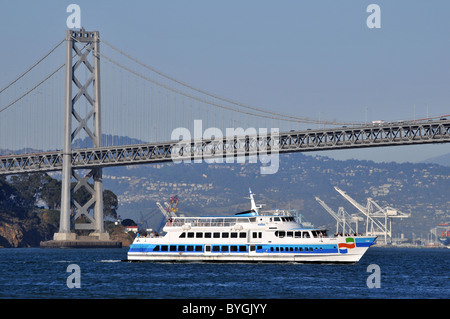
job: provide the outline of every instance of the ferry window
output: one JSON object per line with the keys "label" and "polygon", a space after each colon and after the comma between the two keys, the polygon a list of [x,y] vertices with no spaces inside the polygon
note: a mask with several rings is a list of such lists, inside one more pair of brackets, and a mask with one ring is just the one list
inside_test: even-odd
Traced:
{"label": "ferry window", "polygon": [[255,246],[253,245],[250,246],[250,251],[255,251]]}
{"label": "ferry window", "polygon": [[196,234],[196,238],[203,238],[203,233],[201,232],[197,232]]}
{"label": "ferry window", "polygon": [[303,232],[303,238],[310,238],[309,232]]}
{"label": "ferry window", "polygon": [[298,251],[298,247],[295,247],[294,251],[295,249],[296,253]]}
{"label": "ferry window", "polygon": [[161,245],[161,251],[168,251],[168,246],[166,245]]}
{"label": "ferry window", "polygon": [[237,238],[238,237],[236,232],[232,232],[230,237],[233,238]]}
{"label": "ferry window", "polygon": [[239,251],[241,252],[243,252],[247,251],[247,247],[245,246],[239,246]]}
{"label": "ferry window", "polygon": [[212,250],[213,252],[217,252],[220,251],[220,246],[212,246]]}
{"label": "ferry window", "polygon": [[293,237],[293,232],[292,231],[288,231],[287,233],[287,237]]}
{"label": "ferry window", "polygon": [[240,234],[239,232],[239,238],[246,238],[246,233],[245,232],[241,232]]}
{"label": "ferry window", "polygon": [[274,221],[280,221],[280,218],[278,217],[274,217]]}
{"label": "ferry window", "polygon": [[186,233],[184,232],[180,234],[179,238],[186,238]]}
{"label": "ferry window", "polygon": [[224,232],[223,234],[222,232],[222,238],[229,238],[229,233],[228,232]]}
{"label": "ferry window", "polygon": [[284,247],[280,247],[280,251],[283,252],[284,251]]}
{"label": "ferry window", "polygon": [[187,251],[194,251],[194,247],[191,245],[187,245],[189,246],[185,246],[187,247]]}
{"label": "ferry window", "polygon": [[185,251],[185,246],[183,245],[179,245],[178,247],[178,251]]}
{"label": "ferry window", "polygon": [[205,232],[204,237],[207,238],[211,238],[211,233],[209,232]]}
{"label": "ferry window", "polygon": [[207,245],[206,247],[205,245],[205,250],[208,252],[212,251],[211,250],[211,246]]}
{"label": "ferry window", "polygon": [[214,232],[213,234],[213,238],[220,238],[220,233],[218,232]]}
{"label": "ferry window", "polygon": [[173,245],[170,246],[170,251],[172,252],[177,250],[177,246]]}
{"label": "ferry window", "polygon": [[202,252],[203,251],[203,247],[199,245],[195,246],[195,251],[198,252]]}
{"label": "ferry window", "polygon": [[301,232],[300,231],[296,231],[295,234],[295,238],[301,238]]}
{"label": "ferry window", "polygon": [[229,247],[227,246],[221,246],[221,251],[224,252],[228,252],[229,251]]}
{"label": "ferry window", "polygon": [[277,237],[284,238],[285,236],[285,231],[277,231],[276,234]]}
{"label": "ferry window", "polygon": [[249,219],[251,223],[252,222],[256,222],[256,217],[253,217]]}
{"label": "ferry window", "polygon": [[194,238],[194,233],[192,232],[188,232],[187,236],[188,235],[187,237],[190,238]]}
{"label": "ferry window", "polygon": [[270,251],[274,251],[274,248],[272,247],[270,247]]}
{"label": "ferry window", "polygon": [[237,246],[230,246],[230,251],[235,252],[237,251]]}
{"label": "ferry window", "polygon": [[253,232],[252,234],[252,238],[262,238],[262,232]]}
{"label": "ferry window", "polygon": [[303,251],[303,248],[301,247],[299,247],[299,251]]}
{"label": "ferry window", "polygon": [[160,246],[158,245],[154,247],[153,251],[160,251]]}
{"label": "ferry window", "polygon": [[263,249],[262,248],[262,246],[259,245],[255,247],[258,249],[259,250]]}
{"label": "ferry window", "polygon": [[277,247],[274,249],[278,252],[280,249],[281,248]]}

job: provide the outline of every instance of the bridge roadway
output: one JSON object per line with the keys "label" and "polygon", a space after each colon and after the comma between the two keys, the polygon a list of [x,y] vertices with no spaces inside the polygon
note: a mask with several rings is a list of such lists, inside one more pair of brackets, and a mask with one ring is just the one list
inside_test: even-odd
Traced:
{"label": "bridge roadway", "polygon": [[[154,143],[72,150],[72,169],[85,169],[89,168],[166,162],[175,160],[196,160],[266,154],[314,151],[387,146],[427,144],[432,143],[450,143],[450,121],[442,117],[440,120],[426,121],[405,121],[358,125],[345,127],[320,129],[301,131],[280,132],[278,136],[262,135],[239,137],[226,137],[219,139],[206,139],[199,141],[172,141],[164,143]],[[0,156],[0,175],[5,175],[44,171],[56,171],[62,169],[63,155],[62,151],[51,151],[31,154]]]}

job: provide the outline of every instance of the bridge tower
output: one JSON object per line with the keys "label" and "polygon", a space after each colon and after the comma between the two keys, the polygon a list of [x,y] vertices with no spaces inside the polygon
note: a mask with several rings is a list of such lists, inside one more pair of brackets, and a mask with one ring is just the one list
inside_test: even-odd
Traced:
{"label": "bridge tower", "polygon": [[[95,168],[88,170],[80,170],[76,171],[72,166],[72,150],[73,142],[81,137],[80,133],[84,131],[92,145],[88,146],[97,148],[102,146],[100,80],[99,31],[88,32],[82,29],[78,31],[72,30],[66,30],[66,53],[65,110],[63,154],[60,224],[59,232],[54,234],[54,240],[76,240],[76,234],[71,232],[71,203],[75,206],[75,214],[73,221],[82,216],[88,221],[82,224],[78,223],[74,225],[76,229],[85,229],[93,231],[88,235],[94,239],[109,240],[109,234],[104,231],[103,206],[102,168]],[[84,202],[76,200],[74,195],[83,188],[89,193],[90,198]],[[73,178],[76,186],[71,187]],[[90,211],[94,208],[94,213],[92,217]]]}

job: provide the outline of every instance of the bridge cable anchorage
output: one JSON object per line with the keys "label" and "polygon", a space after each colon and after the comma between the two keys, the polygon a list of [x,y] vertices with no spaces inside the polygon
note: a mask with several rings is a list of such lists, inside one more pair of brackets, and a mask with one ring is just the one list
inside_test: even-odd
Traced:
{"label": "bridge cable anchorage", "polygon": [[[101,41],[112,49],[123,55],[143,67],[163,77],[190,89],[213,98],[238,106],[259,112],[274,115],[279,117],[272,117],[241,111],[231,108],[228,109],[250,115],[292,122],[315,124],[344,125],[352,125],[355,123],[344,123],[333,121],[325,121],[313,120],[296,116],[283,114],[262,109],[247,105],[224,98],[218,96],[201,89],[199,89],[165,74],[145,64],[121,50],[119,49],[102,38],[99,39]],[[174,89],[172,89],[135,72],[115,61],[107,57],[100,53],[100,54],[111,62],[124,69],[144,79],[161,86],[174,92],[183,95],[187,97],[196,99],[198,101],[214,105],[220,107],[224,107],[223,105],[209,102],[205,100],[193,97]]]}

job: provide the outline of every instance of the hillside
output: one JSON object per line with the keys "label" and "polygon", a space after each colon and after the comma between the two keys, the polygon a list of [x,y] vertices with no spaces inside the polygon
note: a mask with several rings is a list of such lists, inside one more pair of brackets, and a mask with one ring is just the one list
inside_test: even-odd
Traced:
{"label": "hillside", "polygon": [[[33,174],[25,174],[9,176],[0,176],[0,247],[38,247],[41,241],[49,240],[53,238],[53,234],[58,230],[60,213],[59,210],[61,191],[61,182],[44,173],[37,173]],[[104,188],[104,212],[105,216],[109,216],[113,219],[117,218],[116,211],[118,204],[116,194]],[[74,196],[78,202],[85,202],[89,199],[90,195],[85,189],[80,189]]]}
{"label": "hillside", "polygon": [[[448,195],[450,167],[426,163],[415,164],[381,163],[353,160],[340,161],[321,156],[313,156],[297,153],[281,155],[278,173],[271,175],[260,175],[261,163],[209,164],[204,163],[180,164],[172,163],[105,168],[103,173],[104,189],[110,205],[105,208],[112,219],[118,214],[122,219],[129,218],[146,227],[157,228],[163,216],[156,206],[156,201],[165,202],[173,195],[179,195],[179,213],[189,215],[233,214],[249,208],[248,187],[254,192],[258,204],[265,204],[264,209],[296,209],[301,215],[303,220],[311,222],[316,226],[323,226],[335,231],[335,221],[315,200],[316,195],[336,211],[342,205],[348,213],[357,213],[355,209],[334,190],[334,186],[341,188],[365,207],[368,196],[372,198],[381,206],[391,206],[405,213],[411,214],[411,218],[393,222],[393,234],[397,236],[429,238],[430,230],[439,223],[450,220],[450,202]],[[58,228],[59,219],[60,181],[45,174],[29,174],[0,179],[0,247],[24,247],[37,246],[40,241],[50,239]]]}
{"label": "hillside", "polygon": [[450,165],[450,153],[448,153],[443,155],[430,158],[424,161],[423,162],[423,163],[430,164],[436,164],[449,167]]}
{"label": "hillside", "polygon": [[392,206],[405,213],[411,213],[411,218],[393,222],[393,231],[398,237],[402,232],[406,237],[417,236],[428,237],[430,229],[440,222],[450,219],[450,207],[448,197],[448,189],[450,174],[450,168],[434,164],[388,163],[380,163],[352,160],[340,161],[320,156],[311,156],[300,153],[280,155],[280,167],[278,173],[271,175],[260,175],[260,162],[253,164],[208,164],[204,163],[188,164],[176,164],[172,163],[109,168],[104,170],[104,185],[118,194],[119,204],[118,214],[125,218],[130,218],[142,223],[146,222],[151,227],[156,227],[161,215],[156,208],[156,201],[167,201],[170,196],[177,194],[179,198],[179,212],[188,215],[211,215],[221,213],[233,214],[238,211],[248,209],[248,187],[254,192],[258,203],[266,204],[265,208],[289,208],[298,210],[304,219],[313,223],[317,226],[325,226],[330,229],[335,230],[335,220],[316,202],[315,196],[319,197],[335,210],[341,205],[350,213],[356,213],[355,209],[334,190],[334,186],[340,187],[365,207],[368,196],[382,206]]}

